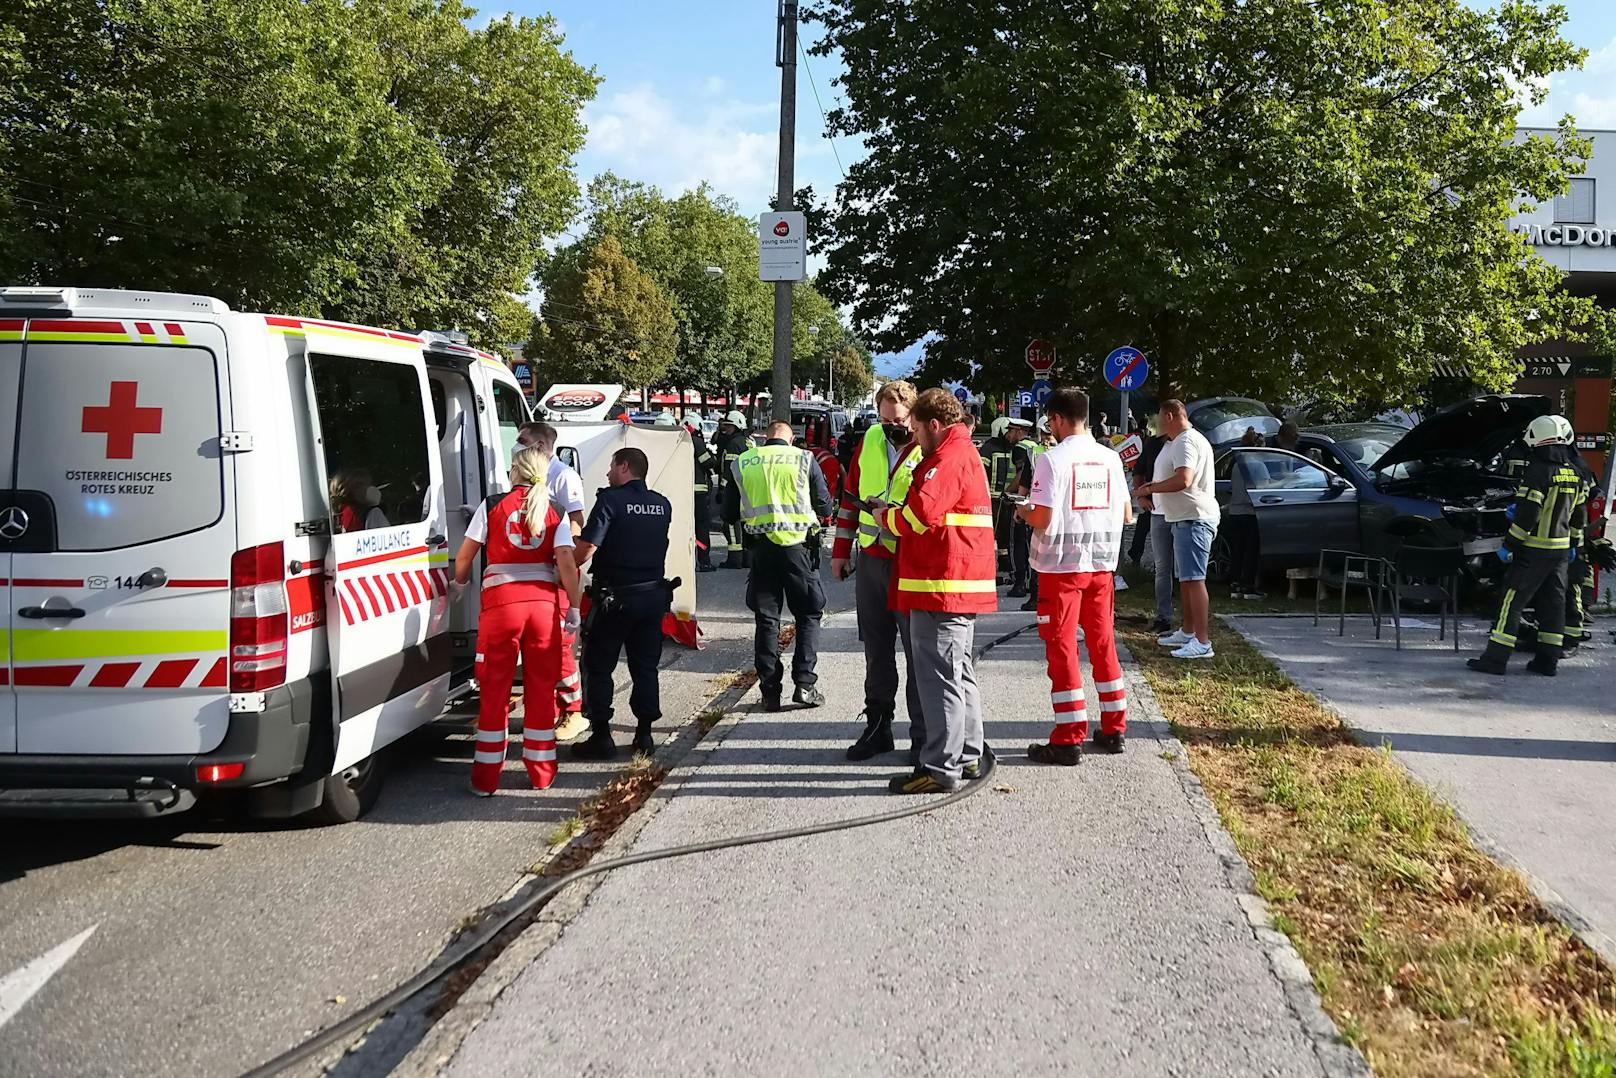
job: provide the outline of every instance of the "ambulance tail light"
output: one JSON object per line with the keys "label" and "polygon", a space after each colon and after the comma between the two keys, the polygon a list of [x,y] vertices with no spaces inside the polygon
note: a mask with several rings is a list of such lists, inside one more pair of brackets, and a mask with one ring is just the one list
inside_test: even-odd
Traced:
{"label": "ambulance tail light", "polygon": [[284,577],[285,563],[283,543],[277,542],[239,551],[232,557],[229,688],[232,693],[258,692],[284,684],[286,677],[289,624],[288,605]]}

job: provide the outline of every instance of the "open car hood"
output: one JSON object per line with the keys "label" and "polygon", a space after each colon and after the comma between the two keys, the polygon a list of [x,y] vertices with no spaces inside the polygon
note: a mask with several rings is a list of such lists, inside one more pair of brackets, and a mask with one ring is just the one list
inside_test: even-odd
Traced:
{"label": "open car hood", "polygon": [[1445,408],[1414,427],[1374,463],[1373,470],[1380,471],[1412,460],[1441,457],[1470,459],[1484,464],[1522,436],[1532,420],[1550,412],[1553,406],[1547,396],[1523,395],[1486,395]]}

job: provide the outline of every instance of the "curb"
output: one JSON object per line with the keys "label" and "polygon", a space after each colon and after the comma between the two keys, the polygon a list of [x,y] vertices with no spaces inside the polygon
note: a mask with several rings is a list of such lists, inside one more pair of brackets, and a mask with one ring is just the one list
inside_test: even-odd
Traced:
{"label": "curb", "polygon": [[[1553,887],[1532,872],[1492,836],[1472,823],[1457,805],[1433,789],[1398,760],[1398,765],[1409,778],[1450,808],[1463,825],[1472,843],[1488,857],[1521,876],[1536,899],[1575,936],[1606,963],[1616,969],[1616,940],[1596,927]],[[1329,712],[1356,741],[1368,748],[1381,748],[1385,745],[1370,745],[1362,739],[1362,732],[1349,721],[1344,712],[1325,694],[1305,688],[1298,684],[1297,688]],[[1227,628],[1238,633],[1256,650],[1284,673],[1283,660],[1270,647],[1235,623],[1232,616],[1218,615]],[[1240,615],[1237,617],[1259,617],[1263,615]]]}
{"label": "curb", "polygon": [[1147,679],[1119,637],[1116,650],[1123,662],[1132,722],[1150,727],[1173,769],[1215,855],[1221,863],[1238,904],[1283,991],[1288,1006],[1298,1020],[1327,1078],[1365,1078],[1373,1073],[1362,1053],[1343,1039],[1338,1027],[1324,1010],[1309,970],[1287,936],[1275,929],[1267,902],[1255,891],[1255,879],[1201,783],[1189,765],[1186,747],[1176,738]]}

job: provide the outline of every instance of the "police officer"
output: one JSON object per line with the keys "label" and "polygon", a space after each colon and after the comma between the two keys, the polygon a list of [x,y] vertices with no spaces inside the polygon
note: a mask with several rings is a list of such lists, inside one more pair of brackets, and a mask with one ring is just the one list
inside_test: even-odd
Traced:
{"label": "police officer", "polygon": [[[1006,438],[1022,456],[1009,492],[1013,496],[1025,496],[1030,490],[1032,472],[1036,459],[1043,451],[1043,446],[1035,439],[1033,421],[1020,417],[1011,417]],[[1018,517],[1013,516],[1011,554],[1013,581],[1007,597],[1024,598],[1031,596],[1030,544],[1033,530]]]}
{"label": "police officer", "polygon": [[[735,458],[752,447],[752,442],[746,431],[747,422],[743,412],[732,410],[726,414],[720,422],[717,449],[717,479],[721,505],[727,504],[729,489],[731,485],[731,466]],[[725,524],[726,541],[729,545],[729,552],[724,568],[741,568],[745,566],[743,545],[738,531],[732,533],[726,517]]]}
{"label": "police officer", "polygon": [[987,476],[993,514],[997,564],[998,583],[1004,584],[1011,581],[1010,547],[1012,535],[1013,517],[1007,498],[1024,458],[1024,453],[1015,447],[1007,435],[1010,424],[1009,417],[999,417],[990,424],[990,436],[977,447]]}
{"label": "police officer", "polygon": [[694,420],[686,419],[685,426],[692,439],[695,470],[694,490],[695,494],[695,528],[697,544],[696,555],[696,571],[702,573],[715,571],[710,552],[711,524],[711,486],[716,459],[707,443],[700,424]]}
{"label": "police officer", "polygon": [[830,515],[833,506],[825,481],[810,452],[793,446],[793,428],[785,421],[771,423],[765,444],[742,452],[731,462],[731,481],[725,497],[725,520],[739,526],[752,556],[746,599],[755,616],[755,663],[766,711],[780,711],[783,688],[783,671],[778,647],[782,605],[790,607],[797,630],[792,665],[793,701],[812,708],[822,705],[826,697],[816,687],[817,642],[825,599],[818,575],[820,520]]}
{"label": "police officer", "polygon": [[593,730],[590,737],[572,748],[574,759],[602,760],[615,758],[617,750],[610,731],[614,697],[613,678],[620,653],[626,649],[631,682],[630,707],[638,723],[632,751],[650,756],[655,750],[650,725],[661,716],[658,681],[664,615],[669,611],[671,584],[663,578],[672,513],[670,501],[647,487],[648,461],[643,450],[630,447],[615,451],[607,474],[610,487],[600,490],[576,546],[577,561],[591,564],[590,610],[583,627],[584,706]]}
{"label": "police officer", "polygon": [[1470,669],[1494,675],[1505,675],[1509,657],[1515,647],[1523,610],[1534,606],[1538,615],[1536,656],[1527,666],[1532,672],[1554,677],[1563,650],[1568,569],[1574,546],[1587,524],[1587,501],[1590,490],[1583,473],[1574,464],[1573,431],[1565,417],[1550,415],[1533,419],[1525,435],[1531,458],[1516,497],[1515,516],[1503,544],[1510,561],[1503,603],[1483,654],[1468,661]]}

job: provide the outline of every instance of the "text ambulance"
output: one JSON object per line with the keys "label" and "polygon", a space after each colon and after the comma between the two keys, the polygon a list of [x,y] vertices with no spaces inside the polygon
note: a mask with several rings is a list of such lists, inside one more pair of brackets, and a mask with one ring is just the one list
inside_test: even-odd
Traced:
{"label": "text ambulance", "polygon": [[209,297],[108,290],[4,288],[0,293],[0,581],[5,651],[0,667],[0,814],[117,812],[151,815],[187,809],[200,789],[248,788],[248,805],[261,815],[351,821],[372,803],[381,782],[378,750],[439,715],[457,686],[470,684],[477,592],[469,588],[451,610],[448,562],[477,504],[508,485],[506,461],[528,407],[505,364],[441,333],[414,334],[299,318],[235,312]]}

